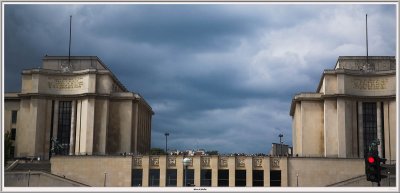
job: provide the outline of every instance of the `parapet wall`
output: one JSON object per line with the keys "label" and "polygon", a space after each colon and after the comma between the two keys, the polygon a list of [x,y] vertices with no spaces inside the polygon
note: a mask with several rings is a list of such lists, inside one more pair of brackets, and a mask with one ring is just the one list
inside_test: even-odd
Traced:
{"label": "parapet wall", "polygon": [[71,179],[91,186],[100,187],[106,186],[108,187],[113,186],[118,187],[131,187],[132,160],[131,156],[122,157],[124,156],[56,156],[51,158],[51,173]]}
{"label": "parapet wall", "polygon": [[299,186],[304,187],[323,187],[332,184],[336,183],[365,174],[365,166],[364,159],[335,158],[301,158],[293,157],[288,159],[288,180],[289,186],[297,186],[297,179]]}

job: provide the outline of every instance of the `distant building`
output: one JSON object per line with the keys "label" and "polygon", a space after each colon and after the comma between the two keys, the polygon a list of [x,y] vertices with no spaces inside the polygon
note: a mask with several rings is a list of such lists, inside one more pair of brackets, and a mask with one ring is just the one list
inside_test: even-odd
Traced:
{"label": "distant building", "polygon": [[11,132],[13,141],[12,155],[16,157],[39,157],[47,160],[52,154],[65,155],[85,155],[129,153],[142,154],[149,152],[151,141],[151,123],[153,112],[151,107],[139,94],[128,91],[116,77],[98,57],[87,56],[71,57],[69,62],[69,57],[45,56],[42,68],[25,70],[22,73],[22,87],[20,93],[5,93],[4,102],[4,130]]}
{"label": "distant building", "polygon": [[340,56],[337,61],[334,69],[324,70],[315,93],[301,93],[294,96],[291,105],[290,114],[292,117],[294,155],[302,156],[321,157],[363,158],[370,144],[375,141],[379,141],[378,149],[380,157],[386,158],[389,162],[395,160],[397,151],[396,140],[398,136],[396,126],[396,61],[395,57],[389,56],[373,56],[368,58],[361,56]]}
{"label": "distant building", "polygon": [[290,147],[287,145],[286,144],[272,143],[272,145],[269,155],[274,156],[292,156],[292,147]]}

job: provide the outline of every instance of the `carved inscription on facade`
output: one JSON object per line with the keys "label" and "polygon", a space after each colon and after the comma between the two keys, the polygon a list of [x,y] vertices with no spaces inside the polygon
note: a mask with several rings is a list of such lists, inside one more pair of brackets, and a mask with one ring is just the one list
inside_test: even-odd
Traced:
{"label": "carved inscription on facade", "polygon": [[220,158],[219,163],[220,167],[227,167],[228,166],[228,162],[227,158],[223,157],[225,158]]}
{"label": "carved inscription on facade", "polygon": [[356,79],[352,80],[353,89],[366,90],[380,90],[385,89],[387,88],[387,84],[388,80],[386,79]]}
{"label": "carved inscription on facade", "polygon": [[134,166],[142,166],[142,159],[140,158],[134,158],[133,160]]}
{"label": "carved inscription on facade", "polygon": [[202,166],[207,167],[211,166],[210,165],[210,158],[208,157],[202,157],[201,161],[202,159]]}
{"label": "carved inscription on facade", "polygon": [[272,160],[272,168],[279,168],[280,166],[280,159],[279,158],[275,158],[273,159]]}
{"label": "carved inscription on facade", "polygon": [[256,158],[252,161],[254,161],[253,165],[256,167],[262,167],[262,158]]}
{"label": "carved inscription on facade", "polygon": [[151,162],[150,160],[151,166],[159,166],[159,158],[158,157],[155,157],[151,158]]}
{"label": "carved inscription on facade", "polygon": [[176,166],[176,158],[168,158],[168,165],[171,166]]}
{"label": "carved inscription on facade", "polygon": [[48,88],[51,89],[81,89],[83,86],[84,82],[82,77],[75,77],[73,78],[49,78],[48,81]]}

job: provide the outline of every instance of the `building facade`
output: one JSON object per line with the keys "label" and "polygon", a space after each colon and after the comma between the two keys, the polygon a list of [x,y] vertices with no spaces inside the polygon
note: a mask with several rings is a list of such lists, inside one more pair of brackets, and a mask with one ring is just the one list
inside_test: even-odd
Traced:
{"label": "building facade", "polygon": [[66,155],[86,155],[126,153],[143,154],[149,152],[151,141],[151,120],[154,113],[149,105],[139,94],[128,91],[124,86],[98,57],[88,56],[65,57],[47,56],[43,60],[43,68],[24,70],[22,74],[22,87],[20,93],[5,93],[4,100],[4,130],[10,132],[13,140],[12,154],[16,157],[39,157],[43,159],[49,159],[53,154]]}
{"label": "building facade", "polygon": [[[185,186],[204,187],[319,187],[326,186],[364,175],[364,159],[356,158],[318,158],[263,156],[232,156],[214,155],[210,156],[204,155],[189,156],[177,155],[112,156],[82,156],[54,156],[51,160],[51,173],[91,186],[98,187],[181,187]],[[189,164],[186,169],[183,163],[183,158],[190,158]]]}
{"label": "building facade", "polygon": [[363,158],[369,146],[373,141],[378,143],[379,156],[385,158],[390,162],[396,159],[396,141],[397,137],[396,120],[396,62],[395,57],[387,56],[360,57],[350,56],[341,56],[337,61],[334,69],[324,71],[321,78],[316,93],[302,93],[295,95],[292,101],[290,112],[292,117],[293,153],[294,156],[315,156],[349,158]]}

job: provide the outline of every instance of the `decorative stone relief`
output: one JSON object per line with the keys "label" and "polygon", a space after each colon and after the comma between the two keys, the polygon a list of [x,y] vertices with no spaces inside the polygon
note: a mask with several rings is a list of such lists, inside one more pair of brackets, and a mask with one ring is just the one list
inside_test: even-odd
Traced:
{"label": "decorative stone relief", "polygon": [[134,165],[135,166],[142,166],[142,158],[135,158],[133,159]]}
{"label": "decorative stone relief", "polygon": [[61,71],[64,72],[71,72],[73,69],[72,60],[71,62],[67,60],[62,60],[60,66]]}
{"label": "decorative stone relief", "polygon": [[150,161],[151,165],[152,166],[159,166],[159,158],[158,157],[154,157],[152,158],[151,159],[151,163]]}
{"label": "decorative stone relief", "polygon": [[201,165],[205,167],[209,167],[210,165],[210,158],[208,157],[203,157],[201,158],[202,162]]}
{"label": "decorative stone relief", "polygon": [[245,167],[245,158],[237,158],[237,166],[240,167]]}
{"label": "decorative stone relief", "polygon": [[227,158],[223,157],[225,158],[220,158],[219,163],[220,167],[227,167],[228,166],[228,162]]}
{"label": "decorative stone relief", "polygon": [[280,166],[280,159],[278,158],[273,158],[272,161],[272,168],[279,168]]}
{"label": "decorative stone relief", "polygon": [[176,158],[174,157],[172,158],[168,158],[168,165],[171,166],[176,166]]}
{"label": "decorative stone relief", "polygon": [[262,158],[255,158],[253,161],[253,165],[256,167],[262,167]]}

